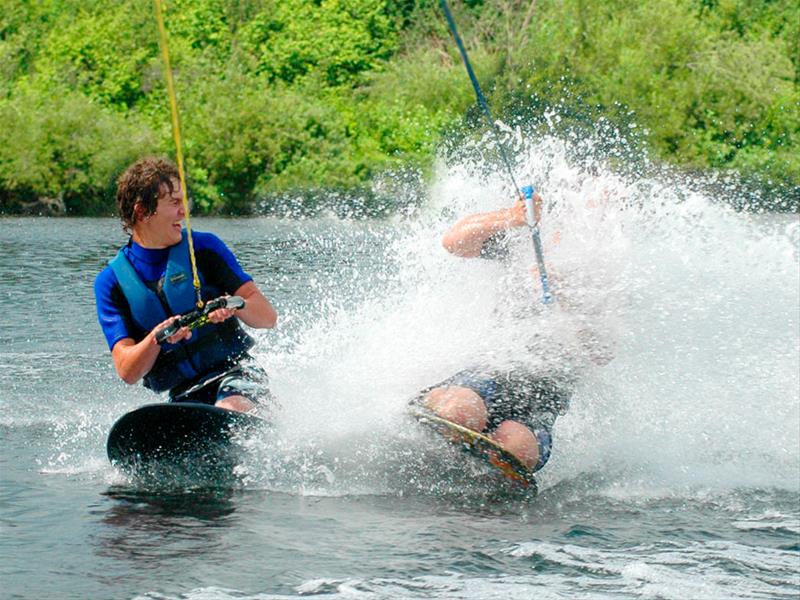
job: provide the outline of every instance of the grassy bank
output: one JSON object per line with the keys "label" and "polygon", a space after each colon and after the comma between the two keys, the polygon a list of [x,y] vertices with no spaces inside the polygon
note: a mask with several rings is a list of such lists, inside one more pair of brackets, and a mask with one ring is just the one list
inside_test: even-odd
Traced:
{"label": "grassy bank", "polygon": [[[245,213],[259,200],[297,191],[312,199],[318,189],[358,190],[392,169],[426,172],[443,141],[479,130],[472,92],[436,1],[391,0],[173,0],[165,3],[192,195],[200,212]],[[588,128],[601,116],[625,132],[636,126],[638,142],[656,158],[686,170],[731,169],[791,209],[800,191],[800,6],[788,0],[610,0],[602,3],[588,0],[470,1],[452,3],[463,35],[496,116],[534,121],[551,109]],[[114,178],[128,163],[145,153],[173,154],[168,102],[163,82],[156,25],[150,2],[79,0],[41,1],[0,0],[0,201],[4,213],[45,206],[72,214],[105,214],[113,211]]]}

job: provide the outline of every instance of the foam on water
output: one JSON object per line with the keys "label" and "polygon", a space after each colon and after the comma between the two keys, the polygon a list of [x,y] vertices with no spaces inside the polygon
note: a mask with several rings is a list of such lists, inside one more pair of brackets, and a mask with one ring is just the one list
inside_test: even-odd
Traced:
{"label": "foam on water", "polygon": [[[491,599],[516,598],[562,598],[575,594],[591,599],[620,598],[649,598],[682,600],[686,598],[726,599],[762,597],[776,597],[776,588],[795,589],[800,584],[793,555],[774,550],[730,542],[679,544],[664,542],[643,544],[619,550],[600,549],[576,545],[530,542],[503,549],[500,555],[528,564],[532,573],[527,576],[498,574],[494,577],[475,578],[458,574],[428,575],[407,579],[384,577],[371,579],[355,578],[340,579],[324,578],[307,580],[294,589],[302,597],[349,598],[452,598],[457,597]],[[253,600],[276,599],[294,597],[286,595],[264,595],[244,596],[234,591],[214,587],[195,590],[187,595],[193,600],[246,597]]]}

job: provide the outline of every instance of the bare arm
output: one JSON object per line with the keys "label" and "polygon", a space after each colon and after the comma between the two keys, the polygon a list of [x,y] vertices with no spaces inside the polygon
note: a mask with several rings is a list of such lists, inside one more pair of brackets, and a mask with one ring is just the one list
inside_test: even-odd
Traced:
{"label": "bare arm", "polygon": [[245,301],[246,307],[236,312],[238,317],[248,325],[255,328],[273,328],[277,322],[277,312],[265,296],[261,292],[253,281],[249,281],[241,286],[236,290],[235,295],[242,297]]}
{"label": "bare arm", "polygon": [[[155,334],[173,322],[179,316],[173,316],[158,325],[139,342],[135,342],[132,338],[123,338],[116,343],[112,350],[112,358],[118,374],[127,384],[135,384],[152,369],[161,350],[161,346],[156,341]],[[234,294],[245,299],[246,306],[235,314],[251,327],[260,328],[272,328],[277,322],[277,313],[271,304],[251,280],[238,288]],[[234,315],[234,310],[222,308],[209,314],[209,320],[216,323],[224,321]],[[185,327],[180,329],[172,336],[166,339],[171,344],[191,338],[191,331]]]}
{"label": "bare arm", "polygon": [[220,323],[235,315],[252,328],[273,328],[277,321],[277,312],[268,300],[260,291],[254,282],[250,281],[243,284],[233,294],[245,300],[245,307],[236,311],[229,308],[221,308],[209,313],[209,320],[214,323]]}
{"label": "bare arm", "polygon": [[[161,346],[156,342],[155,334],[179,317],[175,316],[166,320],[154,328],[144,339],[137,343],[131,338],[123,338],[116,343],[112,350],[112,357],[117,373],[127,384],[135,384],[151,370],[161,350]],[[166,340],[173,344],[191,337],[191,331],[184,326]]]}
{"label": "bare arm", "polygon": [[[483,246],[489,238],[498,233],[510,229],[527,225],[526,216],[525,202],[519,201],[512,207],[485,213],[480,213],[468,216],[460,220],[443,236],[442,243],[447,251],[457,256],[468,258],[479,257]],[[534,205],[537,222],[540,215],[541,198],[538,194],[534,194]]]}

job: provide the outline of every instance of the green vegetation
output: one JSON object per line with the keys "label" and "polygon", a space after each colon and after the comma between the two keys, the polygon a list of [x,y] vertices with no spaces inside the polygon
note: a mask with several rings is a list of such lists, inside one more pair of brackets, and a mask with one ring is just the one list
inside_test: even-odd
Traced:
{"label": "green vegetation", "polygon": [[[426,172],[443,139],[476,126],[474,97],[436,1],[430,0],[164,0],[181,117],[188,174],[195,203],[202,212],[245,213],[256,199],[287,192],[311,193],[320,189],[356,190],[383,172],[411,167]],[[800,5],[794,0],[453,0],[452,5],[483,87],[497,116],[535,116],[552,107],[588,125],[601,115],[625,131],[635,122],[641,140],[657,158],[686,169],[734,169],[766,189],[793,196],[800,190]],[[146,153],[174,154],[154,11],[149,0],[0,0],[0,211],[14,212],[37,200],[64,207],[69,214],[112,213],[114,179],[129,162]]]}

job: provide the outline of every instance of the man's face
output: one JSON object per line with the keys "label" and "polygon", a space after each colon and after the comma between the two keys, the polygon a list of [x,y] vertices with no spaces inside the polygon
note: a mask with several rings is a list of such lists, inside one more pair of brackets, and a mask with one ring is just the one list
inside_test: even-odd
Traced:
{"label": "man's face", "polygon": [[165,185],[161,185],[155,213],[144,218],[140,223],[154,247],[167,247],[179,243],[181,239],[182,224],[185,217],[185,211],[183,205],[180,183],[177,179],[172,178],[172,191]]}

